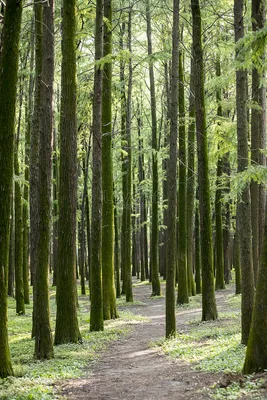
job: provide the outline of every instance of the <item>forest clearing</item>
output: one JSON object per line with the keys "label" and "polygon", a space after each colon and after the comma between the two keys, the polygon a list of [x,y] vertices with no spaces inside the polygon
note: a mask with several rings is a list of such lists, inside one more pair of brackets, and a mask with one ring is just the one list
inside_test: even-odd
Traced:
{"label": "forest clearing", "polygon": [[266,56],[266,0],[41,0],[0,0],[0,398],[18,400],[63,398],[128,399],[266,399],[267,343],[267,273]]}
{"label": "forest clearing", "polygon": [[[245,354],[245,346],[240,344],[241,335],[240,328],[240,295],[235,295],[232,282],[225,290],[218,291],[216,297],[220,317],[217,321],[201,323],[201,296],[194,297],[190,303],[184,306],[179,306],[176,311],[177,325],[177,339],[164,340],[165,310],[165,296],[151,298],[150,284],[145,284],[139,281],[134,283],[133,291],[135,298],[134,303],[126,303],[125,298],[118,301],[119,319],[107,322],[104,332],[93,334],[88,332],[88,319],[89,311],[87,298],[79,296],[79,321],[84,340],[83,344],[70,344],[56,350],[55,359],[49,361],[47,365],[36,364],[31,357],[34,344],[30,336],[31,314],[29,308],[22,320],[20,330],[16,329],[18,316],[15,316],[14,305],[10,304],[10,328],[11,332],[10,343],[13,362],[16,366],[14,378],[10,378],[4,385],[0,385],[0,398],[5,400],[12,399],[87,399],[94,400],[136,399],[141,397],[145,400],[164,399],[266,399],[267,395],[267,373],[245,377],[241,375],[242,362]],[[52,328],[55,322],[54,301],[54,288],[51,288],[52,316]],[[164,293],[165,284],[161,281]]]}

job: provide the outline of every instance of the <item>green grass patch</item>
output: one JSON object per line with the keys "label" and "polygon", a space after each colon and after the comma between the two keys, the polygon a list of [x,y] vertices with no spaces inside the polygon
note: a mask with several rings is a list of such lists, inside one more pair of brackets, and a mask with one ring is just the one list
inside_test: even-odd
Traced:
{"label": "green grass patch", "polygon": [[[219,314],[220,318],[215,321],[201,322],[197,319],[193,319],[186,324],[184,331],[177,334],[176,338],[169,340],[162,340],[159,344],[162,348],[164,352],[173,357],[181,359],[192,364],[195,369],[210,372],[240,373],[242,368],[245,354],[245,346],[241,345],[240,320],[240,312],[232,309]],[[195,302],[199,301],[196,298]]]}
{"label": "green grass patch", "polygon": [[[34,346],[34,342],[31,338],[32,310],[32,305],[26,305],[26,316],[17,316],[15,308],[15,300],[10,298],[8,301],[9,311],[9,339],[12,362],[15,376],[0,380],[0,399],[5,400],[55,399],[58,398],[53,389],[54,384],[62,379],[77,378],[83,376],[87,370],[88,363],[98,359],[101,351],[105,349],[110,342],[121,339],[119,338],[128,333],[130,329],[130,325],[142,323],[146,318],[132,314],[129,310],[125,311],[120,311],[118,319],[105,322],[105,330],[102,332],[89,332],[89,301],[88,296],[79,297],[79,324],[83,340],[83,344],[67,344],[54,347],[55,357],[54,359],[43,362],[33,360]],[[56,310],[55,299],[55,291],[53,287],[50,293],[51,305],[51,325],[53,332],[55,327]]]}

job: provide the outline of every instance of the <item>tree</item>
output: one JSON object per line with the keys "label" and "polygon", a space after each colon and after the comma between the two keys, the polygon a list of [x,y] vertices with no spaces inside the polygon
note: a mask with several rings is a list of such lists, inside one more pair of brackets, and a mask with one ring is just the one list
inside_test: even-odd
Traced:
{"label": "tree", "polygon": [[189,303],[188,288],[187,259],[187,250],[186,246],[187,242],[186,227],[187,227],[186,212],[186,143],[185,114],[185,107],[184,84],[183,57],[181,49],[179,52],[179,156],[179,173],[178,196],[178,247],[177,251],[178,255],[178,292],[177,303],[182,304]]}
{"label": "tree", "polygon": [[[103,202],[102,189],[102,114],[102,68],[96,63],[101,59],[103,43],[102,37],[103,33],[103,4],[102,0],[97,0],[96,5],[95,41],[95,56],[94,85],[93,120],[93,169],[92,192],[92,217],[91,230],[92,234],[91,263],[91,296],[90,331],[99,331],[104,329],[103,316],[103,301],[102,278],[102,206]],[[110,183],[113,185],[113,181]]]}
{"label": "tree", "polygon": [[13,165],[14,155],[14,139],[15,117],[17,77],[18,70],[19,44],[22,10],[22,2],[15,0],[7,0],[6,4],[2,37],[2,49],[0,57],[0,157],[1,161],[0,176],[0,213],[1,217],[0,222],[0,263],[1,267],[0,272],[0,362],[0,378],[4,378],[13,374],[10,358],[7,329],[7,285],[8,263],[10,228],[10,216],[12,192]]}
{"label": "tree", "polygon": [[[262,151],[265,147],[266,133],[266,89],[264,81],[265,77],[264,74],[256,63],[253,63],[252,72],[252,98],[253,104],[251,112],[251,160],[253,165],[265,165],[265,157]],[[262,239],[264,235],[264,222],[265,200],[265,190],[262,183],[260,186],[257,182],[251,181],[251,217],[252,239],[253,264],[255,284],[257,281],[257,277],[262,249]],[[266,11],[265,2],[262,0],[252,0],[252,29],[255,32],[264,27],[266,16]],[[254,49],[252,47],[252,51],[257,51],[261,62],[264,63],[265,53],[265,46],[264,44]]]}
{"label": "tree", "polygon": [[[114,215],[113,192],[113,173],[112,150],[112,62],[104,64],[103,75],[103,86],[102,109],[102,164],[103,168],[102,177],[103,199],[102,234],[102,259],[103,281],[103,311],[105,320],[112,319],[117,317],[115,289],[114,274]],[[112,0],[104,1],[104,16],[105,20],[104,31],[104,47],[103,57],[112,55]]]}
{"label": "tree", "polygon": [[176,180],[177,158],[177,141],[178,121],[177,117],[178,113],[178,79],[179,57],[179,0],[173,0],[173,17],[172,40],[172,59],[171,82],[170,120],[170,154],[168,162],[167,176],[168,192],[168,215],[167,238],[166,274],[166,338],[175,336],[176,332],[175,303],[175,283],[176,261],[176,221],[177,199],[177,185]]}
{"label": "tree", "polygon": [[[220,186],[221,182],[220,181],[223,171],[223,165],[221,156],[219,154],[217,164],[217,185],[215,199],[215,211],[216,233],[216,238],[215,242],[216,248],[216,281],[215,285],[216,289],[225,289],[224,276],[224,263],[223,240],[223,235],[222,212],[222,192]],[[222,118],[221,94],[221,90],[217,89],[216,95],[217,105],[217,113],[218,119]],[[220,59],[216,60],[216,76],[219,77],[221,76],[221,72]]]}
{"label": "tree", "polygon": [[188,129],[187,152],[187,186],[186,199],[187,205],[186,209],[187,215],[187,260],[188,285],[188,289],[189,295],[196,295],[196,289],[193,277],[194,248],[194,211],[195,189],[195,113],[194,90],[194,78],[193,61],[191,57],[190,87],[189,102],[189,122]]}
{"label": "tree", "polygon": [[206,119],[204,89],[204,74],[203,61],[202,38],[201,18],[199,0],[191,0],[191,4],[193,25],[193,51],[195,78],[195,102],[196,124],[197,140],[198,162],[199,205],[200,217],[201,245],[202,283],[202,321],[217,319],[217,313],[214,286],[213,262],[212,257],[212,236],[211,221],[210,198],[209,174]]}
{"label": "tree", "polygon": [[243,369],[244,374],[250,374],[254,372],[263,371],[267,369],[267,343],[266,339],[267,335],[267,322],[266,318],[267,306],[267,219],[265,216],[265,224],[264,237],[263,250],[257,283],[256,293],[251,325],[249,335],[245,361]]}
{"label": "tree", "polygon": [[147,35],[149,63],[150,94],[152,134],[152,206],[151,204],[152,212],[151,241],[151,273],[152,291],[152,295],[160,295],[161,293],[159,277],[159,244],[158,221],[158,201],[159,197],[158,194],[159,190],[158,185],[158,161],[157,126],[156,103],[155,83],[154,74],[154,70],[152,58],[153,53],[152,44],[152,31],[151,24],[150,1],[146,0],[146,13],[147,31]]}
{"label": "tree", "polygon": [[54,1],[50,0],[50,2],[43,5],[43,17],[42,54],[42,71],[41,75],[42,79],[40,94],[41,99],[40,108],[40,122],[39,120],[40,132],[39,163],[38,206],[39,216],[38,227],[39,231],[38,252],[38,261],[35,271],[35,317],[35,348],[34,357],[40,360],[53,358],[54,354],[50,323],[49,296],[49,266],[50,244],[51,195],[52,156],[53,128],[53,92],[54,70]]}
{"label": "tree", "polygon": [[77,127],[76,104],[76,46],[75,42],[76,24],[76,0],[63,0],[62,19],[62,59],[61,82],[62,91],[61,95],[60,132],[60,167],[59,190],[59,226],[58,249],[57,280],[57,310],[55,334],[55,345],[72,342],[76,343],[81,340],[78,323],[77,314],[77,295],[75,274],[76,268],[76,220],[77,198]]}
{"label": "tree", "polygon": [[[238,240],[240,251],[240,258],[242,282],[242,300],[241,304],[242,324],[242,343],[247,344],[251,322],[254,297],[254,279],[252,253],[252,248],[251,211],[250,188],[248,183],[242,190],[241,198],[238,203],[237,208],[237,218]],[[246,170],[248,166],[248,143],[247,136],[248,132],[247,113],[247,71],[243,69],[236,69],[236,103],[237,125],[238,157],[238,172],[240,173]],[[244,0],[235,0],[234,7],[235,39],[236,43],[244,37],[244,22],[243,18],[244,8]],[[235,56],[238,57],[238,50]]]}

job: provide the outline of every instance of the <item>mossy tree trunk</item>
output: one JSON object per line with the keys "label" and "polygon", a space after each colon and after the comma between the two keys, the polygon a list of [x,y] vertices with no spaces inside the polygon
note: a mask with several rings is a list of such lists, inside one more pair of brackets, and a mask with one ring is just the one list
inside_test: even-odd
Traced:
{"label": "mossy tree trunk", "polygon": [[[132,102],[132,80],[133,76],[132,63],[132,59],[129,60],[128,83],[127,93],[126,110],[126,129],[125,140],[127,151],[127,155],[125,159],[125,178],[126,182],[125,195],[123,201],[123,218],[125,225],[125,232],[124,244],[125,248],[124,252],[124,289],[127,303],[133,301],[132,285],[131,262],[131,209],[132,187],[132,160],[131,137]],[[132,51],[132,10],[130,6],[128,17],[128,49],[131,54]]]}
{"label": "mossy tree trunk", "polygon": [[186,183],[186,162],[187,164],[186,155],[186,140],[185,117],[185,107],[184,84],[183,55],[181,49],[179,52],[179,151],[178,155],[179,163],[178,169],[179,167],[178,180],[179,178],[178,189],[178,247],[177,251],[178,257],[178,292],[177,303],[182,304],[189,303],[188,286],[187,261],[187,236],[186,191],[187,184]]}
{"label": "mossy tree trunk", "polygon": [[152,293],[153,296],[160,295],[161,291],[159,277],[159,249],[158,210],[158,200],[159,196],[158,179],[158,147],[157,128],[156,97],[155,86],[154,69],[152,57],[153,53],[152,44],[152,30],[151,23],[150,0],[146,0],[146,12],[147,34],[148,49],[149,65],[150,93],[151,121],[152,127],[151,126],[152,134],[152,202],[151,209],[152,213],[151,234],[151,271]]}
{"label": "mossy tree trunk", "polygon": [[187,153],[187,177],[186,200],[187,208],[186,206],[187,220],[187,264],[188,286],[188,290],[189,296],[196,294],[196,289],[193,274],[194,252],[194,211],[195,189],[195,113],[194,90],[194,78],[193,61],[191,58],[190,88],[189,103],[189,121],[188,130]]}
{"label": "mossy tree trunk", "polygon": [[[252,69],[252,96],[253,106],[251,112],[251,157],[252,165],[265,165],[265,157],[262,151],[265,147],[266,129],[266,101],[265,74],[261,72],[259,72],[255,64]],[[262,184],[260,185],[256,182],[252,181],[251,186],[251,213],[252,241],[253,259],[254,279],[256,285],[262,247],[262,239],[264,235],[264,220],[265,190]],[[266,10],[265,1],[261,0],[252,0],[252,30],[255,31],[262,29],[265,23],[266,15]],[[264,45],[259,48],[257,48],[258,55],[264,63],[265,54],[265,47]]]}
{"label": "mossy tree trunk", "polygon": [[140,227],[141,225],[140,232],[140,251],[141,273],[141,281],[146,281],[145,262],[145,232],[144,225],[145,221],[144,216],[144,206],[145,208],[144,200],[144,196],[143,189],[141,183],[144,179],[144,172],[142,152],[143,152],[143,148],[141,135],[142,123],[139,104],[138,107],[137,123],[138,133],[138,147],[139,151],[138,160],[138,175],[140,191]]}
{"label": "mossy tree trunk", "polygon": [[[240,252],[240,258],[242,281],[241,319],[242,331],[242,343],[247,345],[252,316],[254,296],[254,279],[252,247],[251,212],[250,187],[248,183],[242,191],[241,198],[237,206],[237,224]],[[238,161],[238,172],[242,172],[247,169],[249,156],[248,151],[248,132],[247,109],[247,71],[242,69],[236,71],[236,103],[237,125],[237,135],[238,147],[237,151]],[[234,5],[235,41],[237,42],[244,37],[244,0],[235,0]],[[236,57],[239,57],[237,52]]]}
{"label": "mossy tree trunk", "polygon": [[23,236],[22,213],[22,192],[20,182],[19,180],[20,176],[19,149],[19,143],[21,124],[22,113],[23,91],[23,78],[20,79],[19,100],[19,108],[17,129],[17,133],[15,143],[14,171],[16,177],[14,195],[15,229],[15,288],[16,310],[17,315],[24,315],[25,313],[24,293],[23,276]]}
{"label": "mossy tree trunk", "polygon": [[[93,167],[92,190],[92,219],[91,230],[92,234],[91,241],[91,282],[90,287],[91,291],[90,296],[91,300],[90,327],[90,331],[99,331],[104,329],[103,302],[102,269],[102,208],[103,204],[102,185],[102,70],[99,66],[95,65],[94,78],[94,90],[93,113]],[[100,60],[102,56],[103,38],[103,0],[97,0],[96,5],[95,45],[95,61]]]}
{"label": "mossy tree trunk", "polygon": [[165,334],[167,338],[170,337],[175,336],[176,332],[175,303],[175,284],[176,262],[176,223],[177,201],[177,185],[176,181],[177,169],[177,150],[178,114],[178,80],[179,58],[179,0],[173,0],[173,16],[172,39],[172,61],[171,84],[170,117],[170,149],[167,172],[168,196],[168,214],[167,237],[166,277],[166,329]]}
{"label": "mossy tree trunk", "polygon": [[[215,285],[216,289],[225,289],[224,274],[224,260],[223,237],[222,209],[222,191],[220,187],[221,183],[221,179],[223,172],[223,165],[222,158],[219,153],[217,164],[217,175],[215,201],[215,214],[216,236],[216,240],[215,244],[216,248],[216,268],[215,266],[216,274],[216,281]],[[217,112],[218,120],[222,119],[221,93],[221,89],[217,89],[216,95],[217,105]],[[219,56],[217,61],[216,59],[216,76],[219,78],[221,75],[221,69],[220,60]]]}
{"label": "mossy tree trunk", "polygon": [[200,214],[201,248],[202,274],[202,321],[217,319],[217,312],[215,296],[214,283],[212,243],[212,230],[211,221],[210,198],[209,173],[207,135],[204,88],[204,70],[203,61],[202,38],[201,17],[199,0],[191,0],[191,4],[193,25],[193,51],[195,78],[195,102],[196,122],[198,161],[199,206]]}
{"label": "mossy tree trunk", "polygon": [[265,223],[263,250],[259,272],[258,276],[255,300],[251,325],[249,335],[245,361],[243,369],[244,374],[249,374],[260,371],[266,370],[267,366],[267,320],[266,316],[267,312],[267,220],[266,218]]}
{"label": "mossy tree trunk", "polygon": [[10,231],[10,215],[12,192],[13,166],[14,158],[14,139],[15,117],[16,95],[18,64],[19,48],[19,41],[21,25],[22,3],[15,0],[7,0],[6,3],[4,25],[2,35],[2,50],[0,58],[0,157],[1,161],[0,176],[0,246],[0,327],[0,378],[4,378],[13,374],[10,357],[7,328],[7,284],[8,262]]}
{"label": "mossy tree trunk", "polygon": [[[103,171],[102,178],[103,200],[102,233],[102,260],[103,282],[103,315],[105,320],[113,319],[117,317],[116,302],[114,274],[114,215],[113,192],[113,172],[112,149],[112,62],[104,64],[103,73],[103,87],[102,110],[102,165]],[[105,24],[104,22],[103,56],[112,56],[112,0],[104,0],[104,12]]]}
{"label": "mossy tree trunk", "polygon": [[59,226],[58,249],[57,278],[57,309],[55,335],[55,345],[72,342],[76,343],[81,340],[78,323],[77,314],[77,296],[76,279],[75,275],[76,271],[76,220],[77,198],[77,145],[76,86],[76,0],[63,0],[62,17],[62,59],[61,82],[62,87],[61,98],[60,143],[60,165],[59,188]]}
{"label": "mossy tree trunk", "polygon": [[23,207],[23,276],[24,294],[24,298],[25,304],[29,304],[30,300],[29,297],[29,228],[28,224],[29,212],[29,174],[30,152],[30,136],[31,134],[32,122],[33,102],[32,95],[34,88],[34,79],[33,75],[34,61],[34,19],[32,16],[30,35],[30,74],[28,92],[26,99],[27,104],[26,109],[25,115],[26,119],[25,124],[26,124],[25,143],[25,163],[24,178],[25,180],[23,198],[24,198]]}
{"label": "mossy tree trunk", "polygon": [[[122,157],[122,186],[123,208],[122,214],[121,235],[121,267],[122,289],[122,294],[125,294],[125,281],[126,249],[126,241],[125,243],[127,225],[126,222],[126,209],[127,205],[125,199],[127,199],[127,155],[128,153],[126,131],[126,99],[125,76],[125,61],[121,58],[120,65],[120,74],[121,96],[120,102],[121,120],[121,135]],[[123,21],[120,27],[120,49],[124,50],[125,23]]]}
{"label": "mossy tree trunk", "polygon": [[196,292],[197,294],[201,294],[202,290],[201,279],[201,258],[200,239],[199,219],[199,209],[197,205],[195,212],[195,274]]}
{"label": "mossy tree trunk", "polygon": [[43,6],[43,18],[42,55],[42,73],[40,115],[40,136],[39,159],[38,205],[39,215],[38,227],[39,229],[38,258],[38,262],[36,266],[34,287],[35,293],[35,344],[34,357],[39,360],[49,359],[54,357],[52,335],[50,324],[49,287],[50,238],[51,202],[52,151],[53,133],[53,92],[54,70],[54,0],[49,0],[49,6],[46,2]]}
{"label": "mossy tree trunk", "polygon": [[30,260],[31,282],[33,285],[33,313],[32,336],[33,338],[35,335],[35,324],[36,320],[35,313],[35,303],[36,305],[35,297],[36,293],[35,286],[35,282],[36,266],[38,262],[39,230],[38,223],[39,219],[38,200],[39,165],[39,147],[40,125],[41,90],[42,57],[42,38],[43,30],[42,17],[43,19],[42,10],[42,5],[38,0],[34,0],[34,24],[35,46],[35,81],[34,104],[33,120],[32,121],[30,144],[30,222]]}

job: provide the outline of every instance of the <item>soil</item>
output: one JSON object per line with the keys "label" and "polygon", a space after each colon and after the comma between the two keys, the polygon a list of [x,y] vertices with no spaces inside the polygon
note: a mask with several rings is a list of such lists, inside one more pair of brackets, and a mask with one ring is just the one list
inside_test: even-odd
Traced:
{"label": "soil", "polygon": [[[134,290],[134,300],[144,303],[130,307],[130,311],[136,314],[148,317],[144,322],[131,325],[132,329],[130,334],[111,344],[96,363],[89,365],[86,377],[63,382],[58,388],[58,393],[66,399],[76,400],[80,399],[95,400],[165,400],[196,400],[209,399],[209,388],[223,379],[223,374],[214,374],[195,371],[189,364],[178,359],[172,359],[161,353],[157,347],[151,347],[150,342],[165,337],[165,298],[151,298],[151,285],[138,285]],[[201,321],[201,308],[193,309],[177,308],[177,331],[188,330],[187,322],[198,317]],[[216,292],[218,312],[225,310],[225,298],[227,294],[231,293],[231,289]]]}

